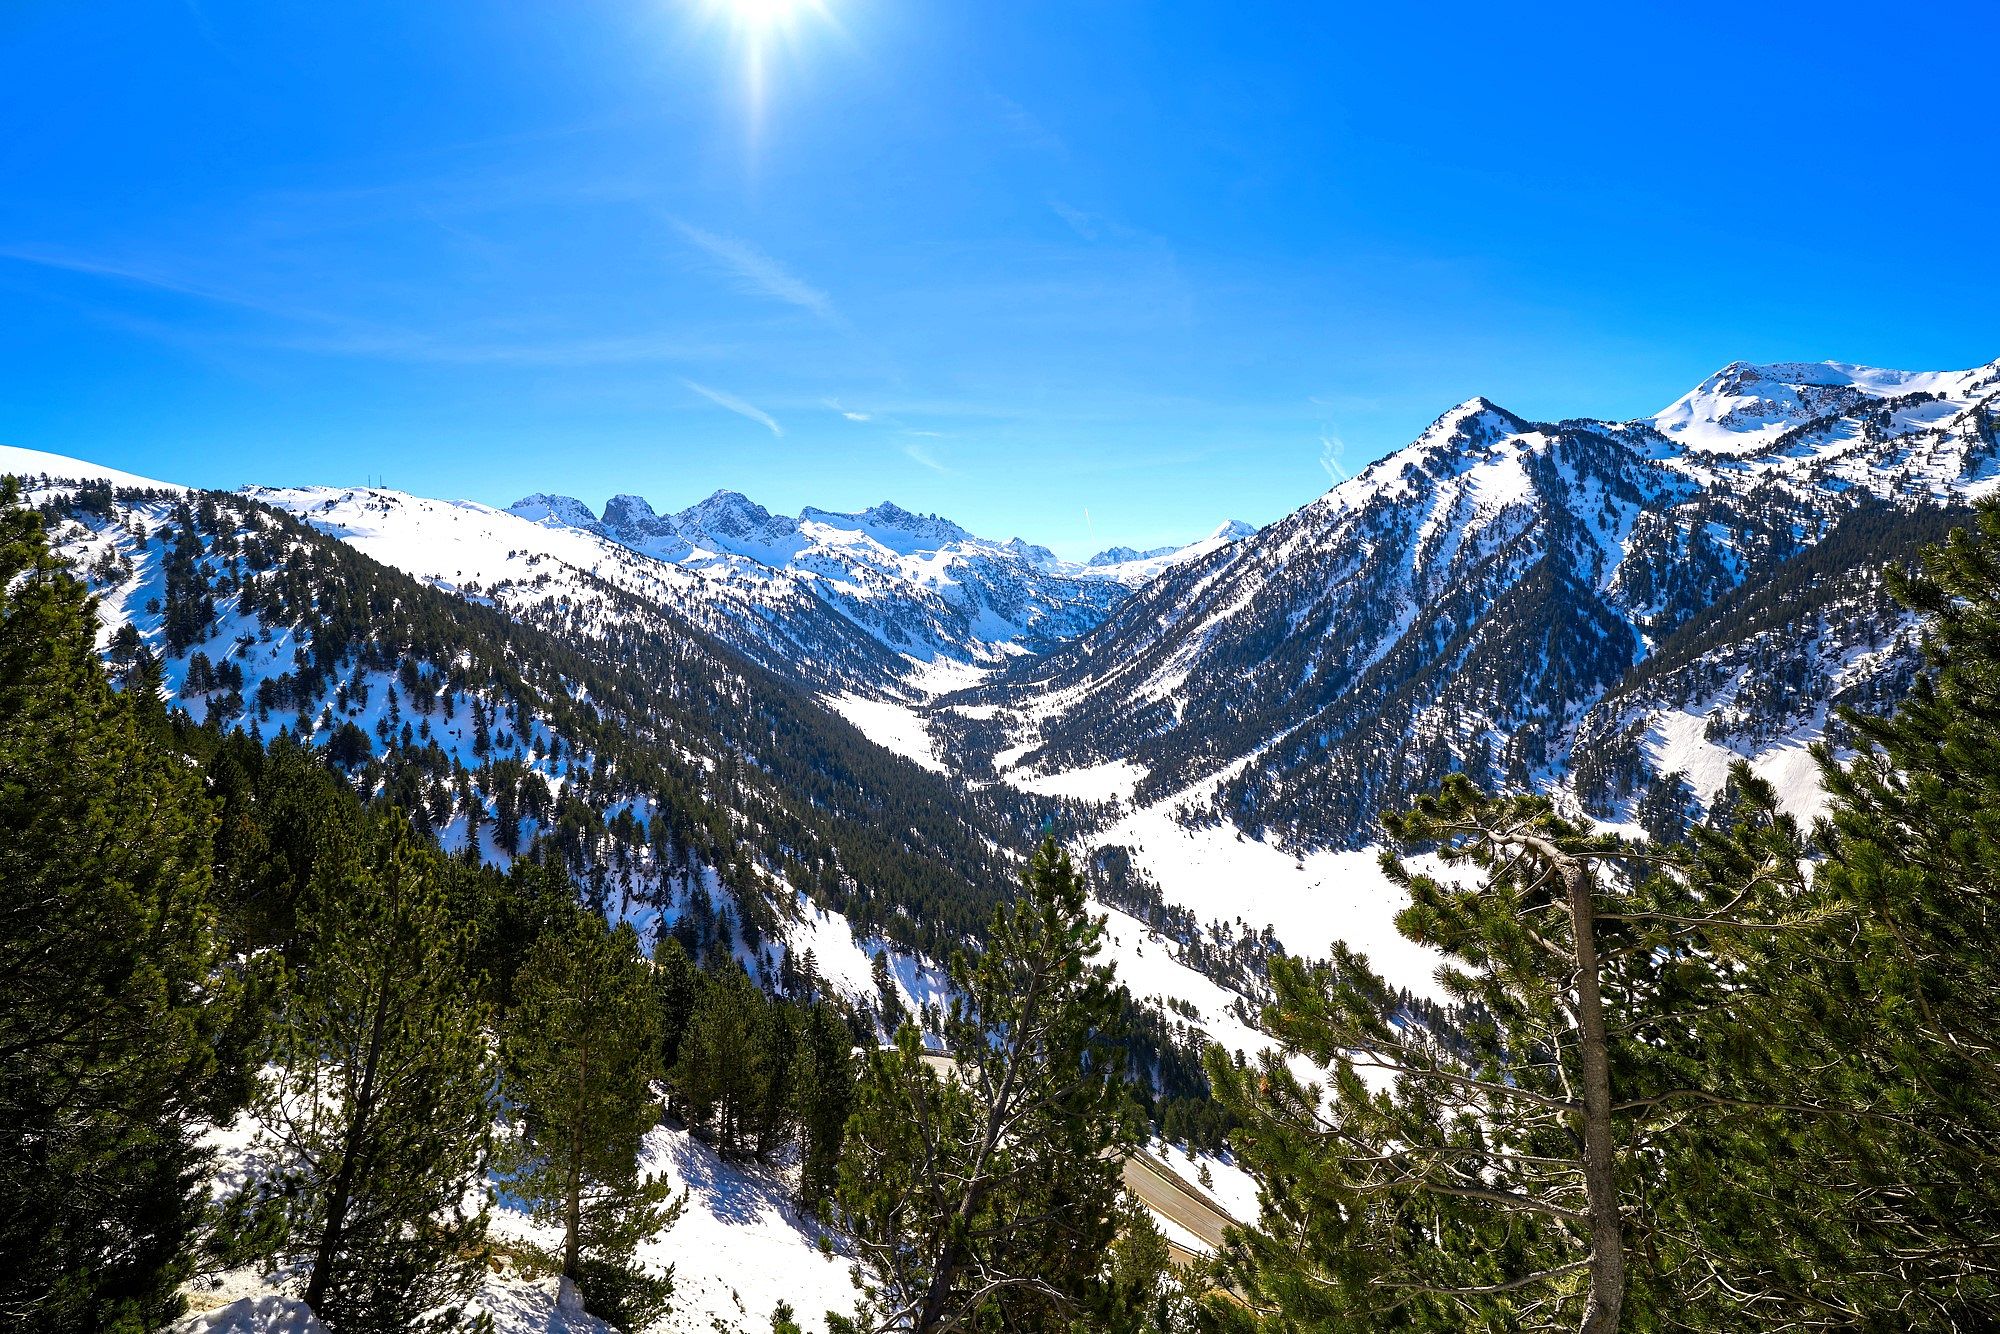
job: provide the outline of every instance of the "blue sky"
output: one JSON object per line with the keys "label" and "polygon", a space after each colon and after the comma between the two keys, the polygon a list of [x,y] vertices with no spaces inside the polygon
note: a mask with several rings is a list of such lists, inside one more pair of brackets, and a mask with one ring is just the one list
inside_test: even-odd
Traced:
{"label": "blue sky", "polygon": [[0,440],[204,485],[364,481],[503,504],[528,491],[641,492],[665,509],[734,487],[777,509],[859,507],[886,498],[1070,553],[1188,538],[1231,516],[1267,523],[1410,437],[1450,404],[1480,392],[1529,417],[1650,414],[1725,361],[1829,358],[1932,369],[2000,357],[2000,134],[1987,70],[2000,22],[1991,5],[1389,5],[827,0],[755,35],[736,9],[708,0],[576,0],[565,4],[15,0],[0,18]]}

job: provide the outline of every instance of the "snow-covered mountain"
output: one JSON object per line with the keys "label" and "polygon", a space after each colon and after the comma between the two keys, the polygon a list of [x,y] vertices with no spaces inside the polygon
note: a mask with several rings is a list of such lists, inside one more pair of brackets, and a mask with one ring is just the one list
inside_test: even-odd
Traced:
{"label": "snow-covered mountain", "polygon": [[[984,756],[1013,781],[1177,812],[1185,823],[1220,822],[1295,850],[1362,848],[1378,811],[1460,769],[1490,783],[1565,789],[1596,752],[1621,746],[1623,759],[1593,762],[1627,776],[1589,794],[1603,813],[1626,817],[1659,776],[1698,769],[1695,798],[1712,798],[1723,765],[1688,738],[1778,765],[1811,789],[1804,742],[1825,731],[1827,696],[1886,700],[1911,671],[1914,638],[1873,587],[1881,561],[1908,553],[1911,534],[1936,535],[1935,510],[2000,491],[2000,363],[1960,372],[1896,372],[1839,364],[1733,364],[1652,419],[1531,423],[1482,398],[1451,408],[1415,441],[1256,535],[1166,572],[1076,642],[943,702],[932,717],[952,754]],[[1849,533],[1847,565],[1817,570],[1788,603],[1840,580],[1844,598],[1821,598],[1814,616],[1766,619],[1755,652],[1742,625],[1716,627],[1735,599],[1763,597],[1833,533]],[[1667,644],[1695,656],[1642,692],[1628,685]],[[1789,694],[1766,686],[1773,673],[1796,684]]]}
{"label": "snow-covered mountain", "polygon": [[1871,403],[1923,394],[1941,402],[1961,401],[1992,373],[1992,366],[1965,371],[1915,372],[1879,369],[1835,362],[1759,365],[1738,361],[1720,370],[1650,420],[1656,429],[1677,443],[1711,453],[1756,454],[1794,427],[1852,411]]}
{"label": "snow-covered mountain", "polygon": [[[1056,800],[1111,801],[1099,834],[1120,846],[1152,845],[1139,862],[1181,906],[1248,931],[1290,921],[1294,948],[1323,949],[1334,902],[1368,916],[1385,949],[1390,898],[1364,854],[1377,812],[1461,769],[1490,784],[1554,789],[1605,818],[1640,822],[1711,799],[1732,756],[1752,757],[1806,801],[1813,789],[1807,743],[1829,733],[1834,702],[1891,702],[1914,672],[1915,633],[1881,598],[1878,568],[1941,532],[1940,513],[2000,489],[1997,364],[1956,372],[1899,372],[1835,363],[1731,364],[1648,419],[1530,422],[1481,397],[1451,408],[1415,441],[1261,532],[1231,523],[1186,548],[1109,551],[1075,564],[1025,542],[984,540],[945,519],[892,506],[779,515],[732,491],[665,515],[639,496],[614,496],[599,513],[575,498],[539,493],[506,510],[369,489],[300,488],[249,492],[367,555],[566,642],[614,647],[666,624],[689,627],[806,688],[921,767]],[[1270,881],[1204,900],[1186,868],[1231,864],[1200,830],[1264,841]],[[952,681],[978,683],[926,703]]]}
{"label": "snow-covered mountain", "polygon": [[[700,922],[768,989],[804,975],[866,1017],[879,1006],[919,1016],[944,995],[939,958],[973,938],[1011,887],[1020,852],[1053,815],[1053,803],[1001,788],[975,789],[905,761],[683,618],[677,604],[721,615],[700,574],[576,527],[542,527],[503,511],[370,490],[206,493],[65,458],[0,447],[0,475],[21,476],[57,552],[96,594],[100,648],[127,686],[140,681],[197,721],[280,745],[309,745],[361,792],[393,798],[446,847],[504,866],[530,847],[566,866],[591,905],[637,926],[644,940]],[[819,1227],[793,1202],[785,1167],[726,1162],[684,1130],[663,1125],[647,1138],[647,1165],[689,1192],[689,1210],[670,1235],[646,1244],[677,1267],[676,1309],[663,1330],[763,1328],[778,1298],[796,1302],[806,1329],[854,1300],[845,1255],[822,1250]],[[1245,994],[1198,967],[1199,951],[1113,910],[1107,948],[1167,1044],[1213,1037],[1242,1052],[1262,1047]],[[303,1319],[279,1280],[250,1266],[202,1293],[184,1334]],[[560,1309],[554,1287],[507,1270],[488,1275],[476,1299],[501,1331],[608,1328]],[[494,1234],[545,1245],[548,1233],[503,1200]],[[735,606],[782,637],[796,622],[749,598]]]}
{"label": "snow-covered mountain", "polygon": [[1015,538],[1004,542],[981,538],[939,515],[920,515],[886,502],[854,514],[807,507],[797,517],[775,514],[736,491],[721,491],[680,512],[662,516],[642,496],[618,495],[605,504],[602,518],[576,498],[538,493],[515,503],[510,512],[546,527],[568,528],[602,537],[726,587],[762,586],[787,605],[795,589],[817,598],[889,650],[919,663],[993,664],[1019,652],[1043,650],[1094,627],[1129,591],[1181,561],[1197,558],[1254,530],[1234,520],[1196,543],[1141,552],[1119,547],[1079,564],[1058,559],[1049,549]]}
{"label": "snow-covered mountain", "polygon": [[[1843,739],[1836,707],[1888,708],[1916,677],[1921,629],[1885,599],[1881,574],[2000,491],[2000,363],[1958,372],[1902,372],[1834,363],[1727,366],[1653,417],[1534,423],[1480,397],[1454,407],[1411,443],[1260,532],[1233,523],[1184,548],[1113,548],[1081,564],[891,505],[778,516],[733,491],[666,515],[638,496],[614,496],[599,513],[572,497],[537,493],[506,510],[370,488],[299,487],[217,496],[31,451],[0,448],[0,474],[26,475],[61,553],[98,594],[104,652],[199,719],[320,746],[360,788],[394,795],[444,841],[500,863],[545,834],[604,910],[656,928],[699,902],[724,906],[746,965],[767,981],[809,950],[829,987],[861,1005],[874,997],[873,958],[889,955],[895,1002],[912,1012],[938,997],[933,957],[969,936],[1004,894],[1021,841],[1053,820],[1086,849],[1120,975],[1175,1035],[1253,1048],[1257,962],[1273,948],[1320,955],[1336,937],[1364,950],[1394,983],[1430,995],[1433,955],[1392,929],[1401,898],[1370,850],[1376,814],[1458,770],[1490,785],[1539,788],[1601,819],[1664,833],[1715,798],[1734,759],[1749,758],[1803,812],[1817,800],[1812,742]],[[725,1322],[761,1313],[770,1265],[809,1264],[815,1302],[841,1277],[765,1180],[726,1175],[686,1137],[660,1136],[717,1238],[684,1267],[692,1314]],[[554,1295],[499,1283],[493,1294],[541,1320]],[[758,1239],[746,1244],[740,1199],[755,1196]]]}

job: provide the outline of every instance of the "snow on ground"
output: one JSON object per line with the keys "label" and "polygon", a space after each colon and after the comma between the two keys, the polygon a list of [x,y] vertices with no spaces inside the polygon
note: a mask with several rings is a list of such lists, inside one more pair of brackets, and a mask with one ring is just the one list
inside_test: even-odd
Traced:
{"label": "snow on ground", "polygon": [[477,1314],[482,1313],[492,1317],[494,1334],[621,1334],[613,1326],[585,1312],[576,1289],[555,1276],[528,1279],[510,1273],[502,1275],[489,1274],[484,1278],[470,1310]]}
{"label": "snow on ground", "polygon": [[1238,1017],[1238,1007],[1245,1003],[1241,996],[1174,958],[1169,942],[1132,916],[1093,898],[1090,908],[1107,918],[1101,961],[1115,964],[1116,978],[1138,999],[1173,999],[1193,1006],[1200,1017],[1194,1022],[1212,1039],[1230,1050],[1253,1054],[1272,1045],[1269,1037]]}
{"label": "snow on ground", "polygon": [[[651,1334],[714,1334],[719,1331],[759,1334],[769,1329],[772,1309],[781,1301],[789,1302],[806,1331],[824,1330],[824,1312],[852,1313],[857,1295],[850,1278],[851,1259],[837,1252],[820,1250],[820,1229],[794,1205],[787,1184],[775,1169],[726,1162],[688,1132],[662,1124],[647,1135],[640,1160],[644,1171],[664,1174],[675,1187],[688,1192],[688,1205],[672,1228],[639,1245],[638,1260],[655,1268],[674,1265],[675,1289],[669,1313]],[[523,1212],[503,1207],[495,1210],[492,1232],[496,1239],[524,1242],[548,1251],[560,1245],[560,1229],[536,1223]],[[529,1324],[514,1328],[540,1331],[543,1327]]]}
{"label": "snow on ground", "polygon": [[[956,661],[945,657],[939,657],[927,662],[917,662],[901,683],[928,697],[940,696],[977,685],[997,671],[997,667]],[[999,651],[1011,655],[1015,646],[1001,645]]]}
{"label": "snow on ground", "polygon": [[[826,1310],[850,1313],[855,1303],[848,1256],[820,1250],[820,1229],[794,1205],[784,1168],[727,1162],[685,1130],[662,1124],[648,1133],[641,1150],[641,1170],[665,1175],[675,1189],[688,1193],[688,1205],[674,1226],[640,1246],[639,1260],[655,1269],[675,1266],[675,1290],[669,1314],[650,1334],[765,1334],[776,1302],[790,1301],[806,1331],[823,1330]],[[301,1287],[299,1276],[245,1268],[195,1280],[184,1288],[194,1312],[173,1334],[317,1334],[317,1325],[283,1324],[280,1317]],[[485,1276],[472,1308],[494,1315],[496,1334],[615,1334],[608,1325],[563,1305],[555,1277],[530,1278],[511,1268]],[[257,1123],[246,1114],[230,1126],[213,1129],[203,1142],[216,1153],[210,1196],[220,1200],[237,1190],[262,1166]],[[489,1236],[504,1253],[524,1243],[546,1254],[560,1251],[561,1228],[538,1223],[504,1195],[494,1208]]]}
{"label": "snow on ground", "polygon": [[946,773],[947,767],[937,754],[934,742],[920,714],[906,705],[886,700],[869,699],[850,693],[821,697],[826,705],[860,730],[870,741],[933,772]]}
{"label": "snow on ground", "polygon": [[434,500],[380,488],[305,487],[245,489],[245,495],[288,512],[378,561],[453,592],[467,585],[532,580],[541,557],[596,576],[623,572],[627,564],[658,581],[666,570],[655,562],[637,563],[618,545],[583,531],[535,524],[513,513],[468,501]]}
{"label": "snow on ground", "polygon": [[217,1308],[194,1314],[170,1327],[169,1334],[325,1334],[325,1328],[303,1301],[274,1292],[265,1292],[257,1295],[241,1297]]}
{"label": "snow on ground", "polygon": [[74,458],[21,447],[0,445],[0,476],[14,475],[23,478],[46,475],[54,479],[104,481],[115,487],[183,493],[187,488],[179,484],[155,480]]}
{"label": "snow on ground", "polygon": [[1202,921],[1239,921],[1254,931],[1269,925],[1291,953],[1322,958],[1336,939],[1363,953],[1387,981],[1441,1001],[1444,997],[1433,976],[1443,956],[1400,935],[1393,917],[1408,903],[1406,893],[1386,877],[1373,850],[1312,852],[1296,857],[1226,826],[1187,828],[1175,822],[1166,803],[1132,812],[1095,837],[1099,844],[1121,844],[1131,849],[1136,862],[1158,883],[1165,901],[1192,909]]}
{"label": "snow on ground", "polygon": [[1157,1139],[1146,1147],[1148,1151],[1184,1180],[1207,1195],[1233,1218],[1241,1222],[1255,1222],[1260,1210],[1257,1183],[1226,1150],[1219,1154],[1192,1153],[1184,1146]]}
{"label": "snow on ground", "polygon": [[802,892],[796,896],[797,919],[786,926],[780,948],[801,959],[810,950],[815,970],[826,987],[852,1000],[873,1005],[879,997],[873,974],[873,958],[886,951],[890,983],[904,1007],[914,1016],[921,1016],[928,1007],[946,1005],[952,993],[943,969],[926,958],[899,952],[881,936],[857,937],[848,919],[842,913],[815,905]]}
{"label": "snow on ground", "polygon": [[816,971],[827,986],[842,995],[857,998],[871,998],[875,990],[871,969],[871,952],[858,941],[847,918],[835,910],[819,907],[801,892],[795,898],[799,919],[786,925],[783,935],[783,947],[797,958],[811,952]]}
{"label": "snow on ground", "polygon": [[[1679,709],[1656,716],[1647,734],[1647,752],[1659,773],[1680,771],[1703,804],[1711,806],[1726,784],[1730,766],[1747,757],[1736,750],[1710,741],[1706,735],[1707,713],[1701,709]],[[1753,772],[1773,785],[1783,809],[1807,827],[1828,809],[1829,799],[1821,782],[1818,764],[1809,747],[1824,731],[1823,707],[1814,718],[1777,742],[1748,757]]]}
{"label": "snow on ground", "polygon": [[1210,1254],[1213,1249],[1194,1232],[1174,1219],[1148,1207],[1146,1212],[1164,1239],[1169,1243],[1192,1255],[1199,1256]]}
{"label": "snow on ground", "polygon": [[1008,774],[1007,781],[1012,786],[1042,795],[1100,801],[1129,800],[1137,784],[1145,775],[1145,769],[1129,761],[1118,760],[1091,766],[1037,775]]}
{"label": "snow on ground", "polygon": [[827,1310],[851,1314],[858,1296],[850,1278],[851,1259],[837,1252],[820,1250],[820,1230],[795,1207],[786,1186],[769,1173],[727,1164],[689,1134],[662,1127],[648,1135],[643,1163],[648,1171],[666,1171],[672,1180],[692,1189],[690,1205],[671,1231],[640,1248],[644,1259],[677,1264],[674,1309],[660,1330],[710,1331],[717,1328],[768,1331],[771,1312],[779,1301],[791,1302],[804,1329],[821,1330]]}
{"label": "snow on ground", "polygon": [[[216,1277],[213,1288],[201,1284],[191,1285],[189,1296],[194,1312],[169,1328],[168,1334],[325,1334],[325,1329],[304,1301],[282,1289],[273,1277],[243,1270]],[[565,1286],[558,1276],[528,1278],[512,1271],[485,1274],[467,1309],[470,1314],[491,1317],[493,1334],[622,1334],[612,1326],[582,1310],[575,1288]],[[244,1288],[252,1289],[246,1296],[233,1295]]]}

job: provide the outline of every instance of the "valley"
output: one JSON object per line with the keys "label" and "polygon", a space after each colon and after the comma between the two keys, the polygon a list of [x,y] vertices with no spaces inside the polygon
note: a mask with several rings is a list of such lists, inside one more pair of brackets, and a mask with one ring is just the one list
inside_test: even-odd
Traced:
{"label": "valley", "polygon": [[[144,671],[193,724],[321,749],[355,788],[404,802],[447,850],[505,869],[531,851],[566,865],[588,902],[647,941],[712,933],[760,985],[783,994],[803,975],[861,1016],[913,1015],[927,1030],[951,995],[944,963],[979,930],[1035,836],[1052,832],[1087,864],[1115,973],[1152,1020],[1134,1056],[1161,1098],[1199,1096],[1202,1043],[1253,1058],[1274,1045],[1258,1023],[1271,957],[1359,953],[1412,1003],[1447,1005],[1437,953],[1396,929],[1408,895],[1381,870],[1376,815],[1456,773],[1495,788],[1537,792],[1607,828],[1672,839],[1719,801],[1731,762],[1747,760],[1803,818],[1823,808],[1811,746],[1843,743],[1834,706],[1892,707],[1916,679],[1921,637],[1913,617],[1883,611],[1880,570],[1943,535],[2000,485],[2000,367],[1913,376],[1833,365],[1726,368],[1650,421],[1529,423],[1481,399],[1451,409],[1413,443],[1262,531],[1231,523],[1184,547],[1066,562],[1018,538],[999,543],[895,506],[781,517],[732,492],[666,516],[631,495],[603,507],[542,493],[505,508],[371,488],[293,487],[210,494],[25,450],[0,450],[66,561],[97,597],[99,649],[116,672]],[[1184,1259],[1219,1242],[1216,1220],[1156,1181],[1158,1221]],[[715,1303],[747,1282],[690,1273],[690,1319],[738,1318]]]}

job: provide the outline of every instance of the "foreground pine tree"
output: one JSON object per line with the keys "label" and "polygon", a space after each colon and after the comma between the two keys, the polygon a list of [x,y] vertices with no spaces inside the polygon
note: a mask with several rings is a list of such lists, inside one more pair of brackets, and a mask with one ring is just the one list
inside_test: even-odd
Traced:
{"label": "foreground pine tree", "polygon": [[1117,1155],[1137,1138],[1111,1032],[1122,1003],[1108,966],[1096,962],[1103,924],[1087,915],[1083,881],[1051,839],[1035,853],[1016,901],[996,914],[983,954],[953,958],[951,976],[958,992],[943,1027],[952,1069],[942,1074],[926,1056],[915,1028],[904,1025],[891,1048],[873,1053],[860,1083],[839,1174],[838,1209],[842,1226],[858,1255],[870,1327],[923,1334],[962,1329],[1053,1330],[1101,1327],[1111,1245],[1117,1229],[1121,1174]]}
{"label": "foreground pine tree", "polygon": [[1890,588],[1930,622],[1931,672],[1892,718],[1843,715],[1859,755],[1819,754],[1831,812],[1808,844],[1772,792],[1740,764],[1721,807],[1678,848],[1623,846],[1561,820],[1537,798],[1490,798],[1459,779],[1387,824],[1392,835],[1478,873],[1450,884],[1417,875],[1400,928],[1452,956],[1447,979],[1461,1005],[1457,1030],[1430,1032],[1395,1012],[1393,995],[1349,953],[1318,969],[1278,960],[1268,1022],[1288,1049],[1333,1069],[1330,1103],[1275,1058],[1248,1068],[1211,1056],[1218,1095],[1244,1122],[1235,1139],[1264,1188],[1264,1215],[1225,1259],[1242,1303],[1210,1302],[1213,1326],[1278,1330],[1974,1330],[2000,1325],[2000,838],[2000,507],[1990,505],[1910,575],[1890,571]]}
{"label": "foreground pine tree", "polygon": [[645,1329],[664,1314],[672,1288],[671,1274],[651,1275],[634,1262],[637,1243],[669,1227],[680,1210],[664,1177],[642,1175],[638,1163],[642,1138],[658,1121],[660,1107],[651,1087],[659,1075],[660,1013],[649,967],[629,924],[608,931],[595,913],[577,913],[568,928],[552,931],[538,942],[516,980],[516,1002],[503,1027],[504,1092],[523,1137],[522,1155],[507,1188],[529,1202],[540,1220],[559,1222],[564,1229],[563,1274],[578,1286],[589,1311],[628,1329]]}
{"label": "foreground pine tree", "polygon": [[[1232,1138],[1263,1187],[1263,1216],[1226,1258],[1225,1269],[1248,1306],[1210,1303],[1216,1324],[1277,1330],[1582,1330],[1766,1327],[1754,1290],[1795,1312],[1800,1288],[1826,1282],[1840,1260],[1790,1236],[1773,1185],[1797,1181],[1795,1148],[1763,1137],[1763,1130],[1842,1109],[1794,1103],[1768,1052],[1774,962],[1765,941],[1820,926],[1798,913],[1806,881],[1798,832],[1754,782],[1729,834],[1711,837],[1702,856],[1623,843],[1562,820],[1541,797],[1491,797],[1460,778],[1385,823],[1392,837],[1463,870],[1450,879],[1402,874],[1413,896],[1397,926],[1452,960],[1441,975],[1459,1007],[1456,1027],[1427,1027],[1397,1009],[1395,993],[1342,946],[1329,966],[1274,960],[1267,1024],[1285,1047],[1332,1072],[1328,1090],[1303,1082],[1274,1054],[1246,1068],[1214,1052],[1208,1062],[1218,1097],[1243,1123]],[[1762,1167],[1732,1182],[1732,1165]]]}
{"label": "foreground pine tree", "polygon": [[0,483],[0,1326],[21,1331],[134,1331],[156,1327],[180,1308],[174,1289],[191,1268],[189,1238],[199,1216],[204,1158],[194,1145],[198,1121],[222,1114],[211,1043],[226,1018],[230,989],[216,971],[209,896],[210,817],[196,773],[164,747],[141,714],[158,702],[112,692],[96,657],[96,621],[87,592],[51,560],[36,515],[18,508],[11,483]]}
{"label": "foreground pine tree", "polygon": [[416,1329],[425,1313],[446,1307],[435,1323],[449,1323],[451,1305],[467,1295],[478,1271],[486,1222],[482,1185],[495,1082],[477,979],[468,970],[472,928],[454,912],[444,858],[421,844],[399,813],[371,812],[360,844],[335,847],[321,860],[300,919],[303,963],[284,980],[271,1056],[278,1069],[258,1102],[258,1119],[279,1148],[273,1187],[290,1211],[292,1244],[308,1265],[304,1298],[333,1334]]}
{"label": "foreground pine tree", "polygon": [[1889,719],[1844,712],[1862,756],[1848,765],[1822,749],[1823,779],[1833,799],[1814,893],[1838,926],[1805,963],[1824,1000],[1811,1014],[1818,1060],[1799,1063],[1816,1076],[1804,1085],[1812,1094],[1844,1098],[1865,1115],[1824,1127],[1810,1147],[1816,1198],[1848,1182],[1842,1208],[1823,1217],[1847,1257],[1846,1305],[1896,1313],[1906,1328],[1970,1329],[2000,1324],[2000,949],[2000,503],[1981,505],[1974,526],[1925,551],[1916,572],[1889,571],[1891,592],[1928,621],[1928,673]]}

